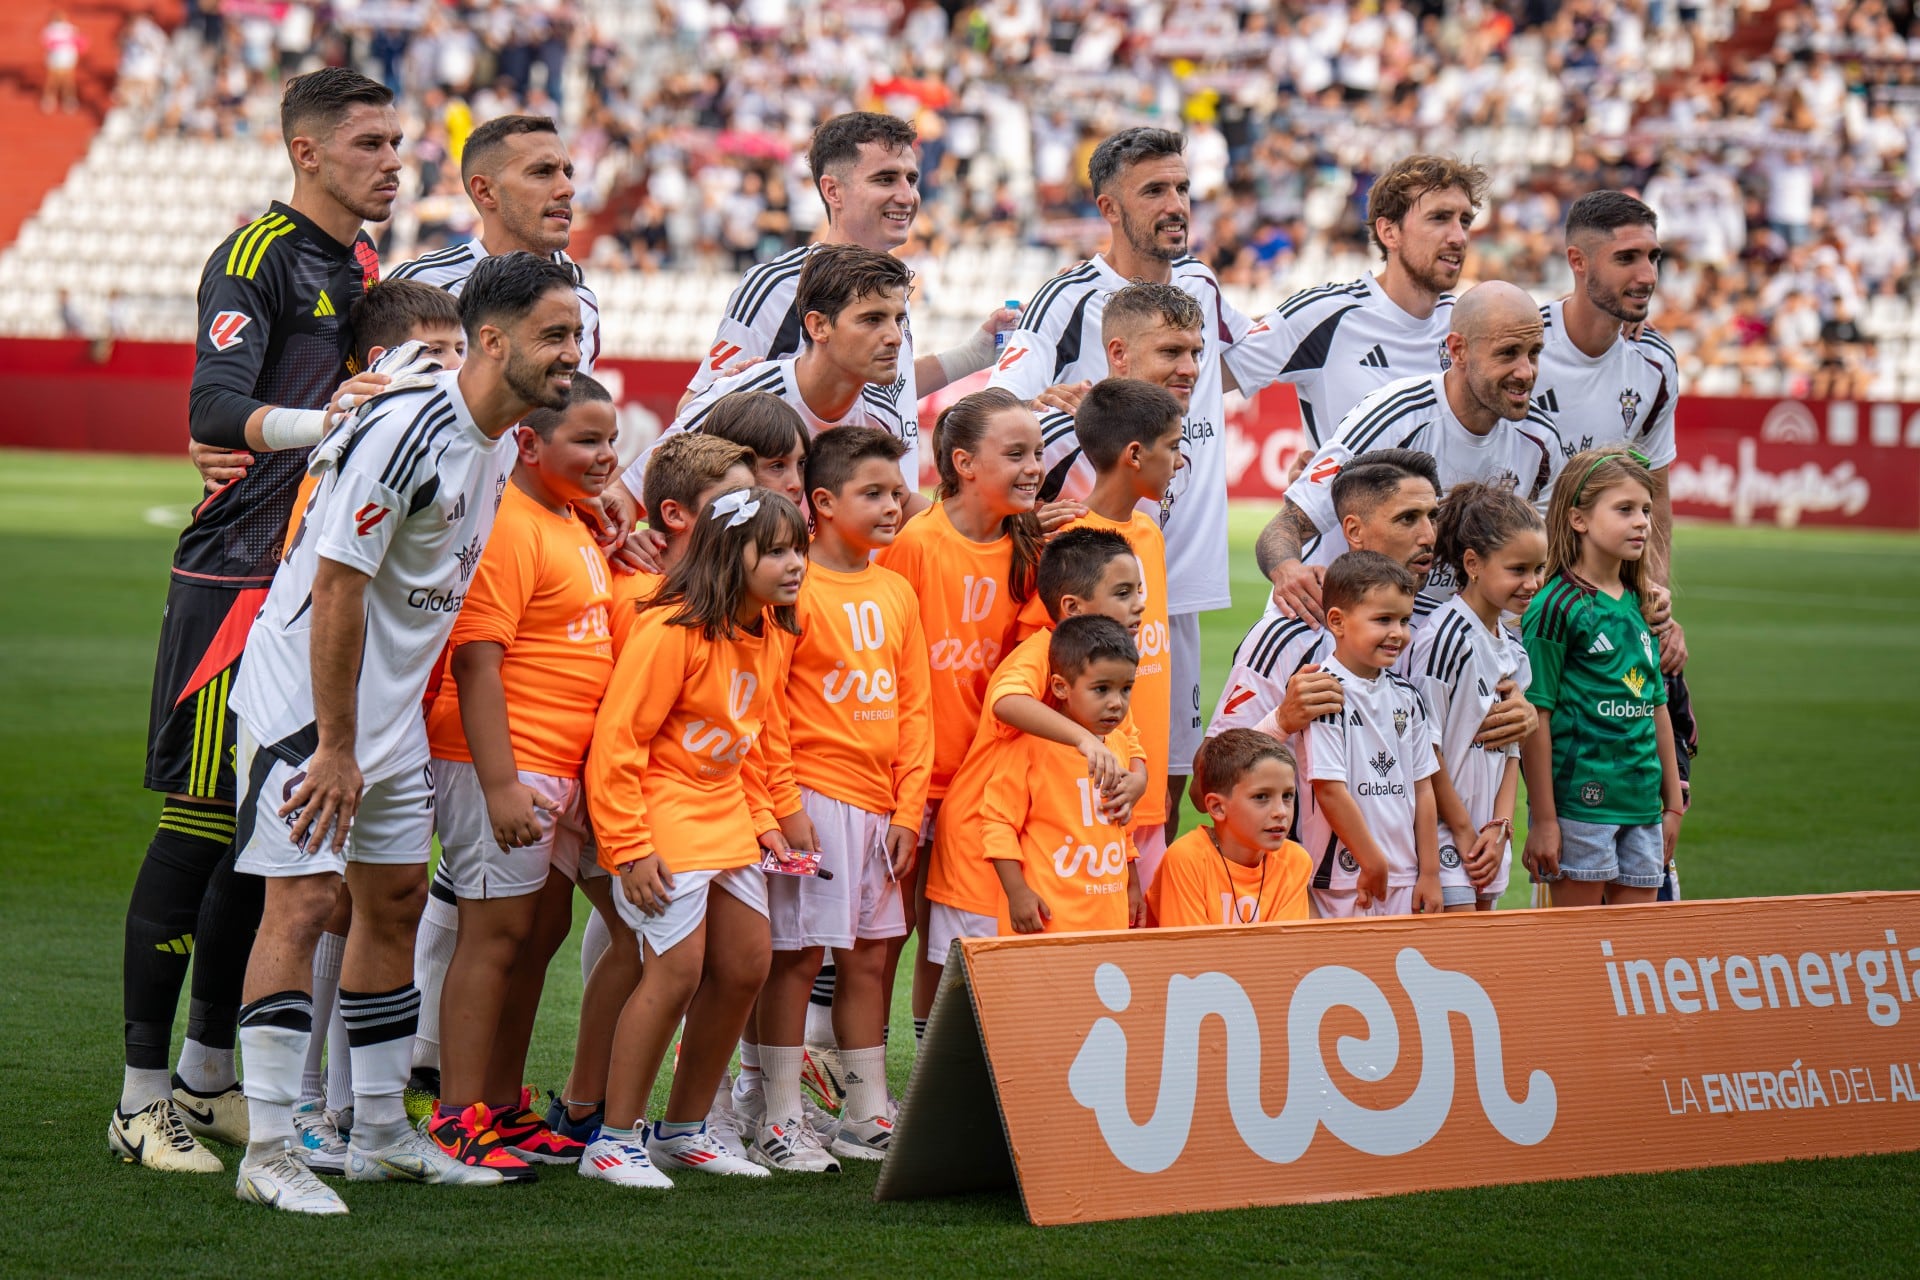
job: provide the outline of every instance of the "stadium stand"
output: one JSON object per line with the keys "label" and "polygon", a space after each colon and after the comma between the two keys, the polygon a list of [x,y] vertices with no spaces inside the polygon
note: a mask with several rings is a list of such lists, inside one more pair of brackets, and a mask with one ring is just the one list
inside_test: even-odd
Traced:
{"label": "stadium stand", "polygon": [[285,186],[273,111],[281,77],[322,62],[351,61],[402,91],[411,175],[392,223],[376,231],[393,263],[468,234],[473,224],[457,178],[457,149],[474,122],[514,109],[560,115],[579,171],[575,247],[603,301],[610,355],[695,357],[742,266],[808,238],[821,216],[804,167],[805,138],[818,118],[860,105],[914,117],[923,135],[924,217],[905,255],[917,273],[915,325],[930,350],[957,340],[989,310],[1099,246],[1105,234],[1085,188],[1085,157],[1099,137],[1127,123],[1178,119],[1189,136],[1198,247],[1242,309],[1257,314],[1299,288],[1355,277],[1370,266],[1358,213],[1373,172],[1387,158],[1426,148],[1477,158],[1496,175],[1467,274],[1511,279],[1548,298],[1568,287],[1557,231],[1567,202],[1598,185],[1639,189],[1661,214],[1670,258],[1654,311],[1693,392],[1920,398],[1920,315],[1910,154],[1920,145],[1920,50],[1907,9],[1872,0],[1793,6],[1758,0],[1535,0],[1500,7],[1475,0],[1388,0],[1366,5],[988,0],[946,8],[932,0],[514,3],[363,0],[357,5],[204,3],[170,28],[124,4],[114,102],[86,152],[0,257],[16,286],[0,299],[0,333],[184,339],[191,329],[194,273],[207,248]]}

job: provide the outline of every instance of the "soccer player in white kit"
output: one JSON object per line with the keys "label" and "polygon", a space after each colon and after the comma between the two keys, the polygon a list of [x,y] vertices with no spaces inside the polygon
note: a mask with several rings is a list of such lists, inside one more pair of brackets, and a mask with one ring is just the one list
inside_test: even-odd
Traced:
{"label": "soccer player in white kit", "polygon": [[516,455],[499,438],[534,407],[564,407],[580,356],[581,314],[571,274],[549,259],[518,253],[489,259],[475,270],[461,299],[470,350],[463,369],[375,403],[316,447],[313,466],[321,481],[249,637],[249,658],[232,696],[241,729],[235,771],[245,780],[236,836],[240,870],[267,878],[266,908],[247,974],[240,1025],[251,1136],[235,1190],[240,1199],[313,1215],[346,1212],[345,1203],[292,1154],[292,1115],[311,1029],[311,960],[345,877],[354,900],[340,992],[354,1066],[356,1118],[346,1162],[349,1180],[492,1184],[500,1174],[454,1162],[408,1124],[402,1101],[420,999],[412,979],[412,938],[431,848],[433,809],[422,697],[484,545]]}
{"label": "soccer player in white kit", "polygon": [[1251,322],[1226,302],[1212,270],[1187,253],[1191,209],[1184,137],[1164,129],[1132,128],[1109,137],[1096,148],[1089,162],[1090,185],[1112,233],[1109,249],[1051,279],[1032,296],[989,381],[1030,401],[1054,384],[1101,381],[1110,371],[1101,317],[1108,297],[1133,283],[1172,283],[1190,295],[1202,308],[1204,341],[1182,427],[1183,489],[1167,510],[1162,526],[1167,546],[1168,607],[1173,681],[1169,813],[1177,813],[1178,794],[1201,740],[1199,613],[1231,605],[1227,535],[1223,351],[1246,335]]}
{"label": "soccer player in white kit", "polygon": [[1671,674],[1686,665],[1685,633],[1671,618],[1665,589],[1670,586],[1672,525],[1668,472],[1677,455],[1674,424],[1680,380],[1673,348],[1646,322],[1662,256],[1654,211],[1639,199],[1618,190],[1589,192],[1571,204],[1565,222],[1566,256],[1574,278],[1573,292],[1541,309],[1545,337],[1534,393],[1535,409],[1553,423],[1568,454],[1622,440],[1644,455],[1653,480],[1653,524],[1646,557],[1647,580],[1663,590],[1650,594],[1649,624],[1660,643],[1663,670]]}
{"label": "soccer player in white kit", "polygon": [[1461,277],[1470,229],[1485,198],[1489,177],[1481,167],[1438,155],[1413,155],[1396,162],[1377,178],[1368,193],[1368,235],[1384,262],[1380,270],[1350,282],[1302,290],[1259,318],[1245,338],[1227,350],[1226,365],[1239,389],[1250,395],[1274,383],[1289,382],[1297,389],[1308,453],[1326,441],[1353,406],[1375,390],[1402,377],[1444,371],[1450,361],[1445,347],[1454,298],[1450,291]]}
{"label": "soccer player in white kit", "polygon": [[[1330,486],[1344,464],[1379,448],[1412,449],[1435,456],[1443,490],[1464,480],[1504,481],[1542,510],[1565,458],[1553,426],[1529,404],[1542,341],[1538,310],[1527,293],[1505,282],[1486,282],[1466,292],[1455,306],[1448,341],[1453,363],[1444,374],[1406,378],[1382,388],[1356,406],[1289,489],[1280,514],[1263,533],[1257,548],[1260,566],[1275,584],[1275,605],[1282,614],[1324,620],[1319,598],[1324,565],[1311,563],[1346,548],[1335,525]],[[1454,592],[1452,571],[1436,564],[1416,604],[1416,625]],[[1318,557],[1303,552],[1317,537],[1323,545]]]}

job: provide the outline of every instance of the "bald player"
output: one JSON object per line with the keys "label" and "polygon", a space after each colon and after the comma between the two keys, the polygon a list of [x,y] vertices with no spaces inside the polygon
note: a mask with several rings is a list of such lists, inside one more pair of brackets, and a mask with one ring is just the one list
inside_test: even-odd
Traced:
{"label": "bald player", "polygon": [[[1450,364],[1444,373],[1409,377],[1390,383],[1357,404],[1287,492],[1282,508],[1262,533],[1257,548],[1258,565],[1274,584],[1273,605],[1284,616],[1324,621],[1319,591],[1326,564],[1347,548],[1334,515],[1331,493],[1333,477],[1351,460],[1382,449],[1409,449],[1435,456],[1442,490],[1464,481],[1504,482],[1543,510],[1565,456],[1550,420],[1530,405],[1544,338],[1538,306],[1523,289],[1495,280],[1467,290],[1454,306],[1446,342]],[[1436,564],[1416,603],[1416,627],[1456,590],[1450,568]]]}

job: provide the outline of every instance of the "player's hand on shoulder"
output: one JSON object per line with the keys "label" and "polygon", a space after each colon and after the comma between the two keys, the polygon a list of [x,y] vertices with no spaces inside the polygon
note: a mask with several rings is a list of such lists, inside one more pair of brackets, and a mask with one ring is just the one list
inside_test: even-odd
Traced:
{"label": "player's hand on shoulder", "polygon": [[1083,503],[1069,499],[1063,499],[1037,506],[1035,513],[1043,537],[1050,537],[1067,525],[1087,514],[1088,509]]}
{"label": "player's hand on shoulder", "polygon": [[1308,620],[1316,626],[1324,625],[1325,617],[1321,602],[1322,588],[1325,572],[1324,566],[1310,566],[1296,559],[1284,560],[1274,571],[1272,600],[1281,614],[1290,619]]}
{"label": "player's hand on shoulder", "polygon": [[516,780],[496,791],[488,790],[485,797],[490,822],[497,844],[504,850],[529,847],[539,843],[545,834],[541,814],[557,812],[561,806]]}
{"label": "player's hand on shoulder", "polygon": [[337,388],[327,407],[326,425],[330,430],[341,418],[392,389],[393,378],[390,374],[368,370],[355,374]]}
{"label": "player's hand on shoulder", "polygon": [[1077,748],[1088,763],[1089,776],[1102,793],[1110,795],[1115,794],[1127,772],[1126,767],[1101,739],[1089,734]]}
{"label": "player's hand on shoulder", "polygon": [[1042,391],[1033,401],[1036,410],[1054,410],[1071,416],[1077,413],[1079,407],[1093,383],[1084,380],[1076,383],[1052,385]]}
{"label": "player's hand on shoulder", "polygon": [[1654,629],[1659,648],[1661,670],[1664,675],[1674,675],[1684,671],[1689,656],[1683,628],[1676,620],[1670,620],[1665,626]]}
{"label": "player's hand on shoulder", "polygon": [[744,372],[763,361],[765,357],[753,356],[737,360],[725,366],[721,371],[720,377],[724,378],[731,377]]}
{"label": "player's hand on shoulder", "polygon": [[1489,751],[1498,750],[1522,742],[1533,734],[1539,723],[1538,712],[1511,679],[1504,679],[1495,686],[1499,699],[1489,710],[1476,735],[1475,742]]}
{"label": "player's hand on shoulder", "polygon": [[228,450],[189,439],[188,458],[202,476],[206,493],[214,492],[228,484],[243,479],[255,459],[250,452]]}
{"label": "player's hand on shoulder", "polygon": [[631,514],[618,498],[604,494],[598,497],[579,499],[572,504],[573,509],[585,523],[603,552],[610,554],[623,548],[633,525]]}
{"label": "player's hand on shoulder", "polygon": [[1278,723],[1283,733],[1289,736],[1303,732],[1313,721],[1344,709],[1344,692],[1338,679],[1315,663],[1303,667],[1289,678],[1284,697],[1277,714]]}
{"label": "player's hand on shoulder", "polygon": [[1668,624],[1672,615],[1672,594],[1668,587],[1655,583],[1648,583],[1644,590],[1642,604],[1642,617],[1651,629],[1657,630]]}

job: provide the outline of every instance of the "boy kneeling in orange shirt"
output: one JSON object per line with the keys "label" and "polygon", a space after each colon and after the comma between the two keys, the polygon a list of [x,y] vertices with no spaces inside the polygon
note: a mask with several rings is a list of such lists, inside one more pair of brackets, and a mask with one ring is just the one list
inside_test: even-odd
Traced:
{"label": "boy kneeling in orange shirt", "polygon": [[1168,927],[1265,922],[1307,918],[1311,858],[1305,849],[1287,837],[1297,797],[1297,767],[1291,752],[1274,736],[1248,729],[1230,729],[1205,742],[1197,757],[1190,798],[1212,820],[1172,843],[1147,893],[1149,912],[1157,926]]}
{"label": "boy kneeling in orange shirt", "polygon": [[[983,855],[992,862],[1007,895],[1000,922],[1002,934],[1118,930],[1143,920],[1144,908],[1132,844],[1124,823],[1088,776],[1087,761],[1077,749],[1025,733],[987,748],[994,753],[983,809]],[[1123,626],[1108,617],[1080,616],[1061,620],[1049,643],[1049,702],[1123,759],[1126,745],[1122,732],[1138,663],[1138,649]]]}

